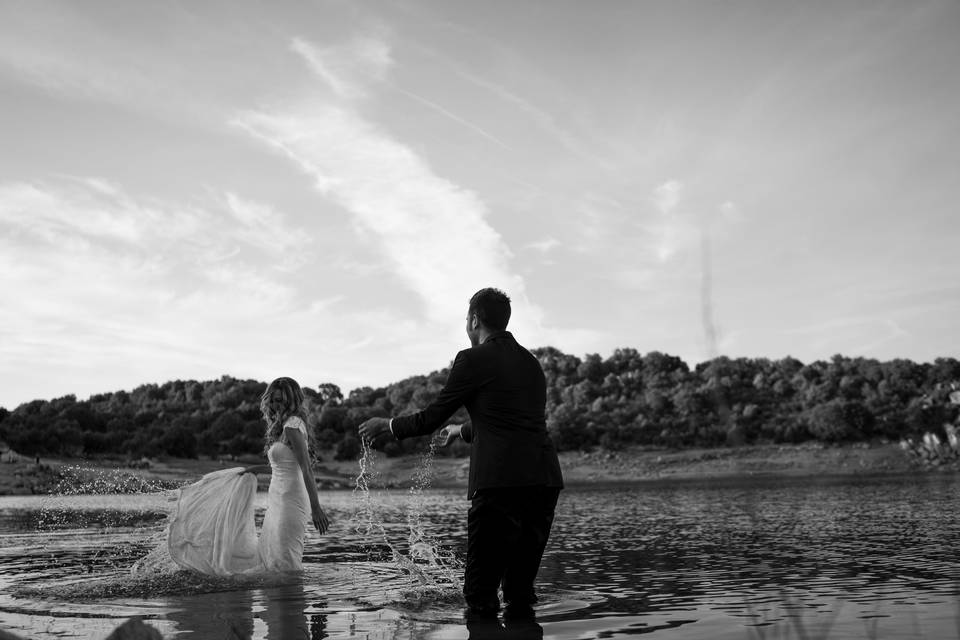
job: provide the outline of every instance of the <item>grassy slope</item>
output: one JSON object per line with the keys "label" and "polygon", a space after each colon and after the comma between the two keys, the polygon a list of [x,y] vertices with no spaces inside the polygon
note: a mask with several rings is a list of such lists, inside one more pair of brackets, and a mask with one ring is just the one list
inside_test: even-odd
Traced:
{"label": "grassy slope", "polygon": [[[561,453],[561,463],[568,485],[678,478],[707,478],[767,475],[805,475],[889,473],[907,473],[918,469],[896,444],[868,446],[858,445],[831,447],[815,444],[799,445],[765,445],[735,448],[668,450],[631,449],[619,452]],[[125,469],[121,460],[82,461],[43,458],[40,467],[31,459],[0,463],[0,495],[46,493],[58,482],[60,466],[73,465],[88,468],[94,473],[106,474],[120,468],[124,472],[173,486],[198,478],[205,473],[228,466],[261,463],[256,458],[235,462],[231,461],[172,459],[153,461],[149,469]],[[420,462],[419,457],[388,458],[377,455],[374,468],[380,475],[376,486],[408,487]],[[315,474],[321,488],[352,488],[359,469],[357,462],[326,460],[316,467]],[[466,487],[468,463],[466,459],[436,458],[433,463],[433,485],[439,487]],[[262,489],[269,483],[269,475],[260,477]]]}

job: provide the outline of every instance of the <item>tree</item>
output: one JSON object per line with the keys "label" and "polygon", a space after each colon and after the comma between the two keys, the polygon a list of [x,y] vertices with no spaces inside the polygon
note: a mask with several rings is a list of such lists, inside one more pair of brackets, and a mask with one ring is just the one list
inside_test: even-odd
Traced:
{"label": "tree", "polygon": [[554,436],[555,444],[559,451],[580,449],[595,444],[593,434],[589,432],[583,411],[569,404],[564,403],[558,406],[551,415],[547,416],[547,424],[549,432]]}
{"label": "tree", "polygon": [[168,430],[164,434],[160,442],[163,451],[170,456],[185,458],[197,458],[198,446],[194,428],[189,420],[181,418]]}
{"label": "tree", "polygon": [[339,461],[357,459],[360,455],[362,451],[362,447],[358,438],[352,435],[347,435],[336,444],[334,452],[334,459]]}
{"label": "tree", "polygon": [[[627,445],[712,446],[729,442],[798,442],[813,438],[828,442],[900,437],[939,430],[942,423],[955,420],[960,408],[945,400],[960,384],[960,362],[950,357],[921,365],[904,359],[887,361],[840,356],[805,364],[790,356],[779,360],[717,357],[690,369],[682,359],[653,350],[642,357],[635,348],[616,349],[606,360],[593,353],[581,359],[550,346],[532,350],[543,368],[546,384],[546,418],[551,435],[559,449],[613,448]],[[0,439],[24,454],[92,455],[124,453],[137,456],[260,453],[263,448],[263,423],[258,404],[267,383],[224,376],[212,381],[179,380],[140,386],[132,390],[101,393],[81,401],[72,395],[24,403],[11,410],[0,408]],[[305,407],[314,442],[323,450],[349,458],[356,457],[356,427],[370,416],[393,417],[421,409],[436,398],[450,371],[446,368],[377,388],[367,386],[354,389],[347,396],[332,382],[305,389]],[[422,438],[400,441],[387,452],[392,455],[422,450],[428,441]],[[462,407],[449,421],[459,423],[469,420]],[[468,453],[467,444],[444,452]]]}
{"label": "tree", "polygon": [[863,438],[869,431],[873,421],[873,417],[860,402],[836,399],[823,404],[817,405],[807,412],[806,422],[808,431],[818,439],[829,442],[855,441]]}
{"label": "tree", "polygon": [[343,402],[344,398],[342,391],[338,385],[329,382],[318,385],[318,392],[323,405],[339,406]]}

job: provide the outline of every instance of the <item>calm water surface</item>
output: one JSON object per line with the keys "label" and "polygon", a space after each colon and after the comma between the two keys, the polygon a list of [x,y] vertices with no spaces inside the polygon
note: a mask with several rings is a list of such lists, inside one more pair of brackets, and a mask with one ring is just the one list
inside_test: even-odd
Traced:
{"label": "calm water surface", "polygon": [[[539,579],[541,599],[536,625],[466,628],[455,588],[424,589],[423,578],[393,560],[384,538],[403,553],[415,517],[440,554],[463,557],[467,503],[461,490],[426,492],[418,502],[402,491],[373,493],[371,505],[376,526],[365,536],[356,532],[361,497],[348,491],[321,494],[335,525],[326,536],[309,535],[302,579],[240,584],[210,583],[180,578],[130,579],[129,567],[159,543],[171,494],[0,498],[0,628],[36,638],[102,638],[131,614],[143,616],[169,639],[262,638],[289,640],[332,638],[404,639],[423,638],[621,638],[645,634],[675,640],[706,638],[960,638],[960,573],[956,564],[960,539],[959,476],[934,475],[896,478],[682,482],[564,490],[557,517]],[[441,583],[447,574],[428,566],[423,569]]]}

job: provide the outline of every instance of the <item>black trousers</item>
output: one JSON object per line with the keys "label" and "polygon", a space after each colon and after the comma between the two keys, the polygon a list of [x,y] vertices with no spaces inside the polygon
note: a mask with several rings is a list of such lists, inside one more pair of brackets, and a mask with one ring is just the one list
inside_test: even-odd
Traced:
{"label": "black trousers", "polygon": [[482,489],[476,492],[468,513],[467,557],[463,590],[467,605],[473,609],[497,611],[500,606],[497,590],[501,586],[505,605],[521,607],[533,605],[537,600],[534,590],[534,583],[553,521],[560,489],[552,487],[514,487],[509,488]]}

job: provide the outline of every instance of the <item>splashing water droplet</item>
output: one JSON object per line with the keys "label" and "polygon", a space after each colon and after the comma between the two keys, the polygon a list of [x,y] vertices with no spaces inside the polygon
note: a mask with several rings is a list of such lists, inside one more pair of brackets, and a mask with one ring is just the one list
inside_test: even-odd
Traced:
{"label": "splashing water droplet", "polygon": [[356,481],[355,494],[359,494],[360,505],[356,515],[355,531],[365,537],[377,537],[390,551],[393,563],[420,583],[420,587],[405,594],[408,599],[421,600],[426,597],[448,597],[453,593],[459,593],[461,586],[459,575],[463,565],[455,558],[452,550],[446,550],[424,531],[422,517],[425,505],[424,491],[431,487],[433,476],[433,463],[438,442],[436,437],[431,440],[428,449],[419,460],[409,491],[406,517],[408,528],[408,550],[406,554],[390,542],[381,518],[372,500],[370,488],[379,477],[376,467],[376,456],[367,443],[362,443],[362,454],[359,461],[360,471]]}
{"label": "splashing water droplet", "polygon": [[[359,462],[360,471],[355,481],[354,495],[359,494],[360,505],[353,519],[354,523],[354,530],[360,535],[368,538],[376,534],[393,551],[388,539],[381,520],[373,504],[370,487],[379,477],[379,473],[376,469],[376,460],[374,452],[366,441],[362,441],[362,452]],[[367,548],[368,557],[372,549]]]}

